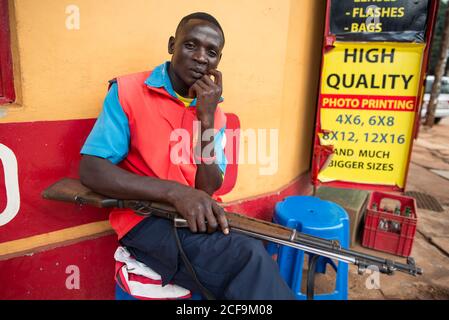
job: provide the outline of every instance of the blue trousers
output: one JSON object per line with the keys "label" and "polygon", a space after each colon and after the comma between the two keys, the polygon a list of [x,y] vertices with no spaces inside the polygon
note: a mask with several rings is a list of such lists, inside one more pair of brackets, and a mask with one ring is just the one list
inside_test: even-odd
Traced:
{"label": "blue trousers", "polygon": [[[291,300],[295,299],[294,295],[280,275],[278,267],[265,249],[262,242],[253,238],[233,232],[228,235],[218,232],[211,234],[193,234],[186,228],[179,228],[178,233],[182,246],[202,285],[210,291],[217,299],[236,300]],[[172,221],[155,217],[150,217],[145,219],[124,236],[120,241],[137,260],[148,266],[161,275],[163,284],[174,283],[195,292],[199,292],[199,288],[181,259],[175,238]]]}

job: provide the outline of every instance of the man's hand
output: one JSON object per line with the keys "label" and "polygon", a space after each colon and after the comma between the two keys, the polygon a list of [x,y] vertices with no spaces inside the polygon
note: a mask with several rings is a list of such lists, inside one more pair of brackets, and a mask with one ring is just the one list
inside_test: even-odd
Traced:
{"label": "man's hand", "polygon": [[[201,122],[204,127],[211,128],[213,127],[214,117],[217,106],[222,93],[222,75],[220,71],[216,70],[209,70],[208,74],[204,76],[193,84],[189,90],[189,97],[197,97],[197,117]],[[214,77],[213,82],[210,76]]]}
{"label": "man's hand", "polygon": [[224,234],[229,234],[229,229],[228,222],[226,218],[224,210],[204,191],[180,185],[180,186],[175,189],[169,197],[173,206],[174,206],[182,217],[186,219],[190,230],[195,233],[198,232],[214,232],[220,225],[220,227]]}

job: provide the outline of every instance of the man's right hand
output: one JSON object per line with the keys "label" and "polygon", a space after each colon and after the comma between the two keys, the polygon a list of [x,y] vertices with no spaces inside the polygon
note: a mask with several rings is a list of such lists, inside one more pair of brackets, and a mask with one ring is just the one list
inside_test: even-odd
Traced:
{"label": "man's right hand", "polygon": [[180,185],[173,192],[169,197],[173,206],[175,207],[181,216],[187,220],[191,232],[202,232],[202,233],[215,231],[219,226],[224,234],[229,234],[229,229],[228,222],[226,218],[225,211],[204,191]]}

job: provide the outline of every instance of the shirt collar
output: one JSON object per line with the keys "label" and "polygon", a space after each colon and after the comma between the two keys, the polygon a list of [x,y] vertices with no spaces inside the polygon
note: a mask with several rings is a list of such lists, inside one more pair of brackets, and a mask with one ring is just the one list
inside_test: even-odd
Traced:
{"label": "shirt collar", "polygon": [[156,67],[151,73],[149,77],[145,80],[145,84],[151,87],[159,88],[163,88],[172,96],[176,98],[176,95],[172,86],[169,75],[168,74],[168,70],[170,63],[168,61]]}
{"label": "shirt collar", "polygon": [[[168,69],[171,62],[168,61],[156,67],[151,73],[149,77],[145,80],[145,84],[151,87],[158,88],[163,88],[174,98],[178,99],[171,83],[170,76],[169,78]],[[192,102],[190,106],[196,106],[197,99],[195,98]],[[224,101],[223,97],[220,97],[219,103]]]}

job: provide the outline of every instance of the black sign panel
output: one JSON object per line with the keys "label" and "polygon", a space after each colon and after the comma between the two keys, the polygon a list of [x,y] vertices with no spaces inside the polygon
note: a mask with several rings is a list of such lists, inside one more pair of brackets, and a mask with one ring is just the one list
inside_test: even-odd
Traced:
{"label": "black sign panel", "polygon": [[330,32],[336,35],[338,41],[382,41],[415,42],[425,42],[425,36],[430,0],[331,0],[330,28]]}

